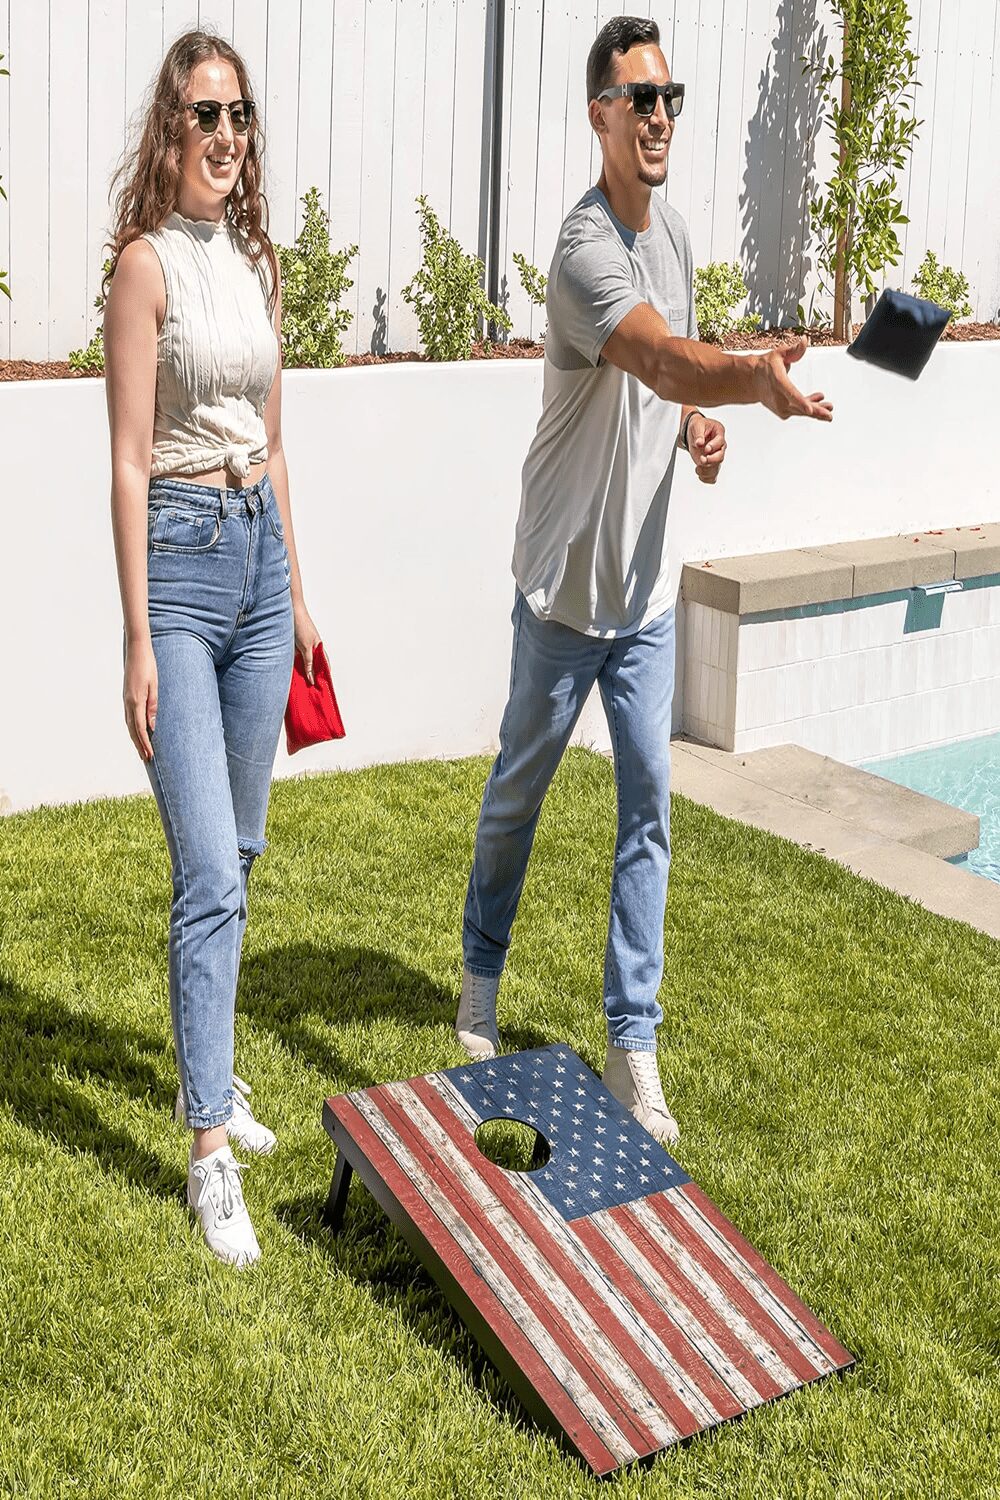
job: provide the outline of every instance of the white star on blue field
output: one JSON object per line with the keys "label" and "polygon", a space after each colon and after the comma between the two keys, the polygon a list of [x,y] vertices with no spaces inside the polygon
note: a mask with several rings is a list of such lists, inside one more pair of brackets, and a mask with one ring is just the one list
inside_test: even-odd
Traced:
{"label": "white star on blue field", "polygon": [[517,1121],[536,1129],[548,1140],[551,1156],[546,1165],[525,1174],[566,1221],[574,1220],[673,1188],[692,1180],[612,1096],[596,1076],[568,1046],[553,1045],[447,1070],[444,1075],[482,1122],[497,1118]]}

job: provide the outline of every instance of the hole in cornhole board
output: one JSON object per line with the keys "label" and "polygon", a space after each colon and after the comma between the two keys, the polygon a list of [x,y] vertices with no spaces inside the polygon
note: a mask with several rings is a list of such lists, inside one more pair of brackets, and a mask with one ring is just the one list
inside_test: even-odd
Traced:
{"label": "hole in cornhole board", "polygon": [[551,1151],[548,1141],[536,1128],[510,1118],[491,1118],[479,1124],[474,1133],[475,1146],[485,1158],[503,1169],[518,1172],[530,1172],[544,1167],[550,1161]]}

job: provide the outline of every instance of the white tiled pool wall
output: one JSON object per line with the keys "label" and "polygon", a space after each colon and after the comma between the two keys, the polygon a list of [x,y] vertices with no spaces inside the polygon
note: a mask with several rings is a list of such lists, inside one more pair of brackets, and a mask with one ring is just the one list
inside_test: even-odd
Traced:
{"label": "white tiled pool wall", "polygon": [[[741,617],[695,603],[685,604],[683,728],[687,733],[729,751],[742,752],[790,742],[851,763],[1000,731],[1000,575],[965,581],[963,590],[931,601],[911,590]],[[941,621],[929,628],[912,628],[916,609],[920,624],[937,602]]]}

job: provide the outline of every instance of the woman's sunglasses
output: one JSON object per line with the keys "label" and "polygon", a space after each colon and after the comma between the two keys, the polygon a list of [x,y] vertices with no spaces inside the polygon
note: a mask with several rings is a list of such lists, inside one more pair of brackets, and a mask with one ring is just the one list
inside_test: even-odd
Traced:
{"label": "woman's sunglasses", "polygon": [[658,97],[663,97],[667,118],[674,118],[681,113],[685,91],[685,84],[672,82],[661,85],[646,81],[616,85],[606,89],[597,95],[597,99],[628,97],[632,99],[634,114],[643,117],[651,117],[655,111]]}
{"label": "woman's sunglasses", "polygon": [[206,134],[212,134],[217,130],[223,109],[228,112],[233,131],[238,134],[246,134],[254,114],[255,105],[253,99],[243,98],[225,104],[212,100],[205,100],[186,104],[185,109],[195,112],[200,130]]}

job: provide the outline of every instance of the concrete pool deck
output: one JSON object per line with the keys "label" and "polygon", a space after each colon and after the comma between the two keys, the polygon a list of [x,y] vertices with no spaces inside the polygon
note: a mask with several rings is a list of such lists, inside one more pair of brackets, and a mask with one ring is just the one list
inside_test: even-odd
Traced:
{"label": "concrete pool deck", "polygon": [[672,740],[672,790],[727,817],[758,827],[843,864],[858,875],[912,899],[936,914],[964,922],[994,938],[1000,938],[1000,885],[947,862],[977,846],[979,833],[977,817],[794,744],[734,755],[683,737]]}

